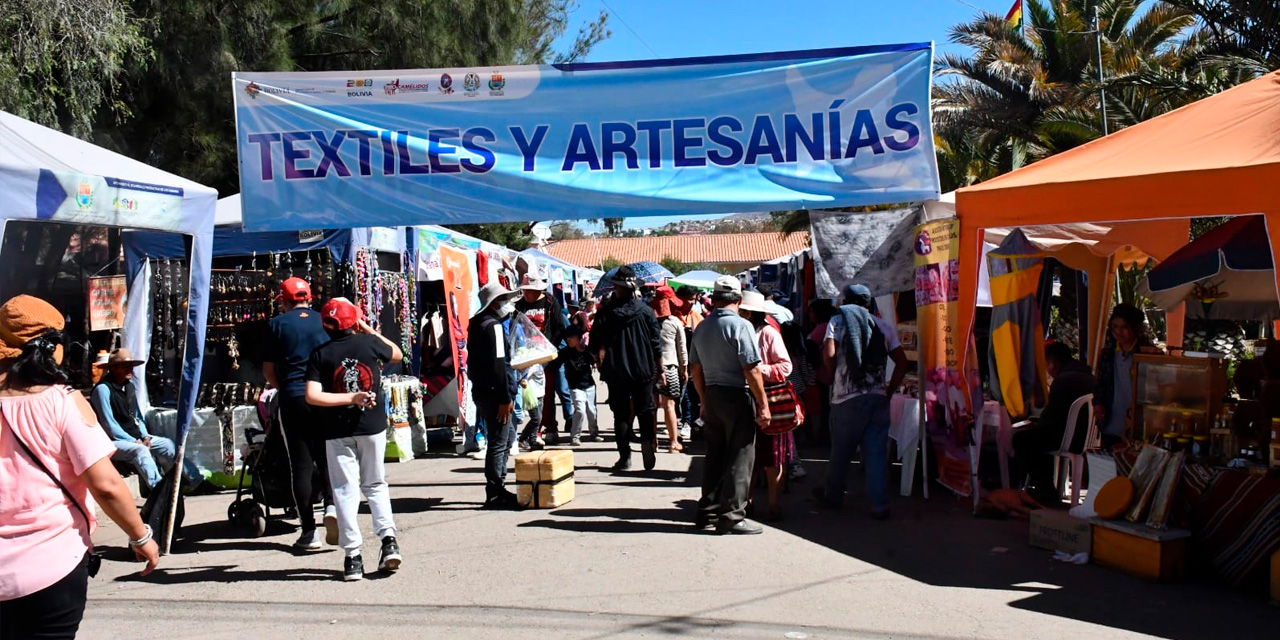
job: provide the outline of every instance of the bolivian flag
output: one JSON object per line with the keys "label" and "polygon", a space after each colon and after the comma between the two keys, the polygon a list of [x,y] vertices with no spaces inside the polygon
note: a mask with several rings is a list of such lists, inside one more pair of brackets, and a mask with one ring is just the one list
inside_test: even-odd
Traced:
{"label": "bolivian flag", "polygon": [[1021,30],[1023,23],[1023,4],[1022,0],[1016,0],[1006,15],[1005,19],[1007,24],[1014,30]]}

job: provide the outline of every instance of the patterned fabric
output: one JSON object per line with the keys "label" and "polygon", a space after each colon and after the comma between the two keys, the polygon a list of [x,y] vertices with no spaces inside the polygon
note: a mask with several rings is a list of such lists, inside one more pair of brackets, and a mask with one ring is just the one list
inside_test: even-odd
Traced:
{"label": "patterned fabric", "polygon": [[679,371],[677,365],[668,365],[664,367],[662,374],[662,379],[659,383],[657,391],[660,395],[671,398],[678,399],[682,397],[683,391],[679,375]]}
{"label": "patterned fabric", "polygon": [[[1250,476],[1247,472],[1185,462],[1179,481],[1171,521],[1192,531],[1194,545],[1191,552],[1204,559],[1221,578],[1233,587],[1265,578],[1270,556],[1280,549],[1280,478]],[[1136,455],[1133,449],[1115,454],[1118,475],[1129,475]]]}
{"label": "patterned fabric", "polygon": [[815,282],[818,296],[828,298],[838,297],[843,289],[856,281],[867,285],[875,296],[913,289],[913,253],[911,249],[919,208],[868,213],[826,212],[814,211],[810,213],[812,245],[815,257]]}
{"label": "patterned fabric", "polygon": [[804,422],[804,409],[791,382],[787,381],[779,384],[766,384],[764,388],[771,415],[770,425],[761,429],[762,433],[769,435],[778,435],[788,433]]}

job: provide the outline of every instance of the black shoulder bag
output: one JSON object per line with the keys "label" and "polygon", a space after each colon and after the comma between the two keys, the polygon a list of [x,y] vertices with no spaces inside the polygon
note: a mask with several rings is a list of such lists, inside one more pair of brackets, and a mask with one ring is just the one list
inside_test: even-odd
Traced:
{"label": "black shoulder bag", "polygon": [[[74,506],[84,519],[87,527],[92,528],[91,521],[84,507],[80,504],[63,484],[35,455],[14,429],[10,427],[10,431],[14,438],[25,453],[54,483]],[[90,577],[96,576],[101,566],[102,554],[91,551],[87,554],[87,572]]]}

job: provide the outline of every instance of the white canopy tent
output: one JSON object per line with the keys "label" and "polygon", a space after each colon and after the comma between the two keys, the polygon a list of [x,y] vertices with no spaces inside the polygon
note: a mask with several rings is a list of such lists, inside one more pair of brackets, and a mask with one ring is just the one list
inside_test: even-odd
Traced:
{"label": "white canopy tent", "polygon": [[[0,112],[0,221],[21,220],[155,230],[191,236],[189,294],[181,377],[177,404],[178,454],[181,458],[194,406],[203,359],[216,196],[215,190],[5,112]],[[135,353],[148,354],[150,305],[149,296],[133,294],[140,283],[151,276],[146,268],[131,284],[122,344]]]}

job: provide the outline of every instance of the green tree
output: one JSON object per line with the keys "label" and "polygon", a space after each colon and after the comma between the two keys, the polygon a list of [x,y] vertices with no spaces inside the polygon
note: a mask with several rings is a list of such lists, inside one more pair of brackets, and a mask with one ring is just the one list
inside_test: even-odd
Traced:
{"label": "green tree", "polygon": [[[565,36],[574,0],[327,0],[319,3],[296,0],[242,0],[232,3],[210,0],[174,2],[130,0],[157,55],[152,65],[133,64],[122,88],[136,118],[106,112],[98,136],[126,154],[216,188],[223,194],[238,192],[231,71],[319,71],[349,69],[397,69],[492,66],[514,64],[562,62],[579,59],[609,34],[604,11],[561,50],[555,47]],[[512,232],[489,230],[496,237],[511,237]]]}
{"label": "green tree", "polygon": [[472,224],[448,225],[448,228],[473,237],[517,251],[521,251],[528,248],[532,237],[529,233],[527,223],[494,223]]}
{"label": "green tree", "polygon": [[675,275],[679,275],[689,270],[686,264],[669,254],[665,254],[658,264]]}
{"label": "green tree", "polygon": [[557,221],[550,225],[551,235],[551,242],[570,239],[580,239],[586,236],[585,232],[573,222],[569,221]]}
{"label": "green tree", "polygon": [[623,235],[623,230],[625,219],[623,218],[603,218],[602,222],[605,228],[605,235],[612,237],[617,237]]}
{"label": "green tree", "polygon": [[[1146,4],[1139,0],[1028,0],[1024,5],[1029,24],[1024,31],[1012,30],[1000,15],[986,14],[952,28],[951,41],[971,47],[971,55],[944,54],[938,66],[939,81],[934,91],[934,117],[939,134],[947,143],[960,147],[961,157],[955,164],[962,166],[972,157],[984,158],[1002,172],[1081,144],[1101,136],[1095,38],[1091,25],[1095,4],[1099,10],[1105,75],[1127,74],[1149,66],[1177,67],[1181,64],[1179,45],[1196,24],[1196,17],[1185,10],[1165,3]],[[1142,90],[1108,92],[1108,117],[1111,130],[1139,122],[1167,110]],[[986,172],[965,171],[963,178]]]}
{"label": "green tree", "polygon": [[132,112],[120,92],[120,79],[128,65],[144,69],[151,59],[151,50],[142,32],[143,23],[130,13],[128,3],[123,0],[7,0],[0,5],[0,85],[0,108],[19,116],[82,138],[90,137],[97,113],[105,111],[121,117]]}
{"label": "green tree", "polygon": [[624,264],[614,256],[610,255],[605,257],[601,260],[600,269],[606,271],[622,266]]}

